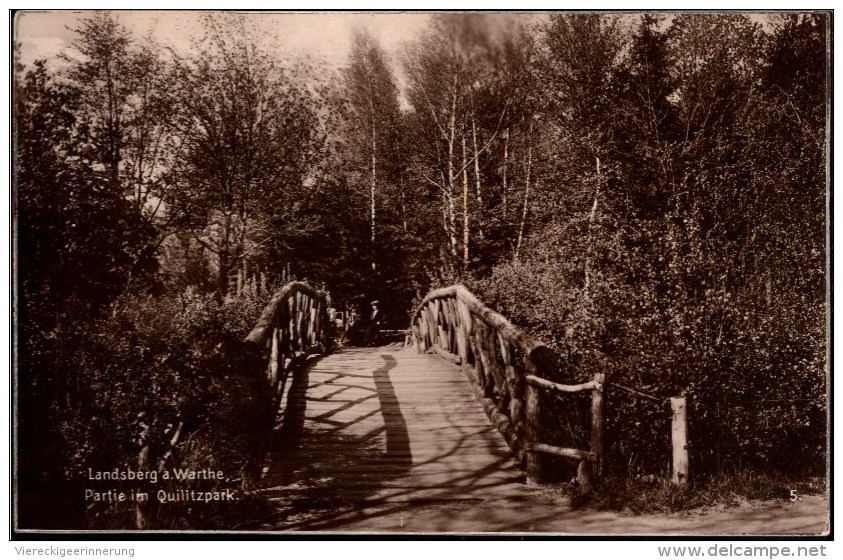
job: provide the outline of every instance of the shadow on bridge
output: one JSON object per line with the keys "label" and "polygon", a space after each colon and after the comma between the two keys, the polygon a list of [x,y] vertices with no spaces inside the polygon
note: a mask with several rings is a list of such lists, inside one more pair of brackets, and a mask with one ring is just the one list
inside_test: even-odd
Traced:
{"label": "shadow on bridge", "polygon": [[384,421],[384,428],[386,440],[386,456],[395,458],[397,467],[409,467],[413,462],[407,425],[401,410],[394,388],[388,372],[398,364],[394,356],[387,354],[380,354],[384,362],[384,366],[375,370],[373,376],[381,411]]}
{"label": "shadow on bridge", "polygon": [[352,507],[369,493],[377,489],[381,481],[401,475],[412,463],[408,431],[388,373],[397,363],[392,355],[382,355],[382,366],[370,371],[361,370],[357,361],[340,356],[332,356],[327,368],[322,357],[302,370],[293,380],[274,434],[269,456],[269,464],[262,483],[264,496],[278,502],[289,521],[313,512],[333,512]]}
{"label": "shadow on bridge", "polygon": [[351,349],[317,360],[296,377],[286,398],[284,417],[276,431],[262,493],[278,505],[278,519],[264,527],[285,530],[338,530],[347,524],[385,521],[399,528],[403,523],[402,512],[419,504],[481,502],[489,491],[502,492],[517,502],[521,496],[520,472],[515,470],[513,459],[475,401],[461,373],[435,358],[397,349]]}

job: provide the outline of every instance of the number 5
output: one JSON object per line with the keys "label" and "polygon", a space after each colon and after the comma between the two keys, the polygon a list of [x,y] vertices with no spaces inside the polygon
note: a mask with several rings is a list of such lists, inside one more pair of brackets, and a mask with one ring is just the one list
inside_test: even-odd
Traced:
{"label": "number 5", "polygon": [[796,493],[796,490],[792,489],[790,491],[790,501],[793,502],[797,501],[799,499]]}

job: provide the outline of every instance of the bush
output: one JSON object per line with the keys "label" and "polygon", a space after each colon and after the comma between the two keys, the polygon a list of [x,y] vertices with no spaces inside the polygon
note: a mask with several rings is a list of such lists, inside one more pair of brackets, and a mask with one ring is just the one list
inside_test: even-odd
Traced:
{"label": "bush", "polygon": [[[70,331],[46,333],[37,346],[66,373],[69,387],[57,389],[46,423],[52,425],[56,440],[49,456],[32,459],[43,470],[61,478],[65,503],[78,515],[79,528],[132,528],[139,510],[152,528],[213,528],[223,525],[225,511],[241,506],[241,472],[247,459],[255,455],[272,424],[271,400],[263,384],[262,365],[243,352],[241,341],[254,323],[266,302],[251,292],[226,303],[189,289],[176,297],[161,298],[130,296],[119,298],[108,315]],[[236,501],[158,503],[155,493],[178,491],[230,491]],[[157,482],[118,482],[91,480],[90,473],[116,470],[123,472],[142,470],[157,473]],[[149,491],[148,503],[86,500],[86,490],[104,491]],[[175,469],[221,471],[224,477],[214,480],[164,481],[163,472],[172,474]],[[31,485],[21,489],[21,504],[40,503],[40,489]],[[43,516],[31,522],[43,526],[55,523]],[[21,365],[21,377],[27,377],[26,364]],[[55,351],[60,336],[63,352]]]}
{"label": "bush", "polygon": [[[589,289],[584,289],[582,260],[576,232],[552,225],[544,230],[521,261],[498,265],[490,276],[470,283],[480,299],[553,348],[562,359],[560,371],[545,374],[558,382],[584,382],[599,372],[607,374],[605,436],[607,473],[614,476],[668,475],[670,471],[670,397],[682,394],[688,397],[692,475],[711,475],[737,468],[770,469],[791,474],[818,475],[825,473],[826,441],[826,411],[824,306],[811,306],[802,291],[785,292],[772,306],[759,305],[746,286],[705,287],[716,265],[694,250],[693,231],[682,235],[688,251],[670,250],[672,226],[651,233],[645,241],[635,242],[629,234],[605,228],[596,238]],[[566,397],[544,402],[556,444],[587,448],[590,422],[586,400]]]}

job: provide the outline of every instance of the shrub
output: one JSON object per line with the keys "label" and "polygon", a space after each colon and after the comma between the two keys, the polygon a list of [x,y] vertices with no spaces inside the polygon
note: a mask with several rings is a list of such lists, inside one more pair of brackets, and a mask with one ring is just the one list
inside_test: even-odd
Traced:
{"label": "shrub", "polygon": [[[637,246],[626,233],[620,239],[607,228],[596,246],[588,291],[583,283],[583,263],[574,233],[551,225],[519,262],[499,264],[488,278],[471,281],[471,288],[488,304],[556,350],[563,361],[558,372],[545,372],[559,382],[583,382],[599,371],[607,375],[605,438],[608,475],[667,475],[670,470],[670,410],[667,398],[681,394],[688,396],[692,474],[709,475],[735,468],[763,468],[804,475],[824,474],[826,450],[826,411],[824,306],[811,306],[800,291],[787,292],[771,306],[760,305],[744,284],[709,286],[706,281],[717,265],[695,251],[691,238],[688,251],[669,250],[672,229],[655,232]],[[553,437],[560,444],[588,445],[588,404],[566,397],[546,402]]]}
{"label": "shrub", "polygon": [[[109,528],[133,528],[137,513],[142,514],[151,528],[213,528],[223,522],[223,511],[243,506],[240,500],[241,471],[271,427],[270,400],[263,384],[262,367],[242,352],[241,341],[267,302],[248,290],[239,299],[222,302],[190,289],[175,297],[126,296],[118,299],[107,316],[62,334],[64,352],[55,353],[56,342],[45,336],[40,342],[71,380],[63,398],[53,400],[49,422],[57,426],[53,457],[48,460],[64,481],[67,503],[80,515],[80,527]],[[233,491],[237,501],[157,503],[157,491]],[[157,482],[116,482],[91,480],[89,473],[116,470],[123,472],[140,470],[157,472]],[[86,500],[86,490],[106,491],[149,491],[150,500],[145,503]],[[216,480],[165,481],[162,474],[176,469],[222,471],[223,478]],[[22,495],[21,502],[37,501],[38,489],[26,488],[35,495]],[[51,520],[41,519],[38,524],[49,524]]]}

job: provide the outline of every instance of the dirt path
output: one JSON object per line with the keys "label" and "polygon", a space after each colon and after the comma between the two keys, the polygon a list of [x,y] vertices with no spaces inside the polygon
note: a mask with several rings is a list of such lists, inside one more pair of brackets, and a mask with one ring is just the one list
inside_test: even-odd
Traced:
{"label": "dirt path", "polygon": [[828,502],[821,496],[804,496],[798,503],[783,501],[748,502],[732,508],[678,513],[637,515],[614,512],[572,508],[558,498],[543,498],[539,492],[526,492],[523,497],[465,501],[444,501],[437,503],[385,503],[360,507],[340,507],[331,511],[300,513],[268,525],[264,529],[295,531],[390,533],[535,533],[601,535],[819,535],[827,531]]}

